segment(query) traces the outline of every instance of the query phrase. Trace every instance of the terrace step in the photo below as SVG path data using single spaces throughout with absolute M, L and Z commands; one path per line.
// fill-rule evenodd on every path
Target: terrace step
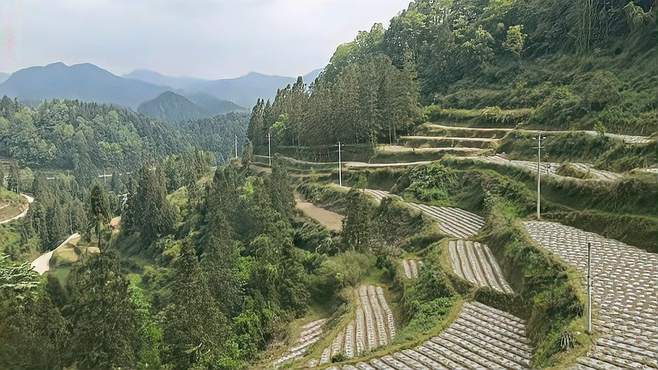
M 449 241 L 449 250 L 450 260 L 454 271 L 457 275 L 466 280 L 479 287 L 487 287 L 504 293 L 513 294 L 513 291 L 502 275 L 501 270 L 491 252 L 487 246 L 476 242 L 465 240 Z
M 422 369 L 529 369 L 532 350 L 527 344 L 529 340 L 511 332 L 525 333 L 525 321 L 510 314 L 484 305 L 480 303 L 466 303 L 456 321 L 444 332 L 419 346 L 412 349 L 407 349 L 369 361 L 366 367 L 357 367 L 365 369 L 394 369 L 399 370 Z M 473 328 L 469 327 L 474 320 L 479 323 Z M 473 321 L 473 315 L 477 316 Z

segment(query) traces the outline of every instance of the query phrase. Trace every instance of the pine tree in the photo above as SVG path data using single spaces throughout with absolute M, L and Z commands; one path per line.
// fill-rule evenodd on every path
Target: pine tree
M 102 252 L 102 233 L 105 226 L 110 220 L 110 210 L 108 200 L 106 195 L 98 184 L 92 188 L 90 198 L 88 212 L 87 216 L 88 222 L 87 232 L 94 232 L 98 242 L 98 247 Z
M 286 217 L 290 216 L 294 207 L 294 196 L 292 192 L 292 187 L 289 176 L 284 165 L 283 166 L 278 158 L 273 163 L 272 172 L 270 179 L 270 183 L 272 203 L 272 207 L 282 215 Z
M 166 345 L 163 360 L 177 369 L 206 368 L 219 361 L 226 346 L 229 333 L 226 319 L 219 309 L 216 304 L 212 304 L 213 300 L 193 248 L 189 243 L 185 243 L 174 265 L 173 281 L 169 303 L 164 312 L 164 338 Z
M 346 216 L 343 222 L 343 239 L 347 246 L 353 250 L 362 251 L 367 251 L 371 248 L 372 234 L 373 230 L 372 225 L 373 212 L 372 207 L 364 195 L 357 190 L 353 189 L 347 194 L 347 211 Z
M 79 369 L 135 368 L 139 346 L 139 334 L 137 323 L 136 309 L 132 303 L 129 288 L 129 282 L 121 272 L 117 255 L 112 251 L 106 251 L 101 254 L 89 257 L 73 269 L 69 278 L 69 289 L 72 301 L 70 306 L 72 331 L 70 352 Z

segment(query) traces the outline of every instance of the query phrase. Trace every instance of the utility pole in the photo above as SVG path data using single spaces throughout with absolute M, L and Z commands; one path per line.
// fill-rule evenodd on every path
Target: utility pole
M 339 181 L 339 185 L 342 186 L 342 169 L 341 150 L 341 143 L 339 140 L 338 145 L 338 167 Z
M 236 159 L 240 158 L 238 156 L 238 144 L 237 135 L 235 135 L 234 143 L 235 151 L 235 159 Z
M 272 163 L 271 148 L 271 130 L 268 130 L 268 159 L 270 168 L 272 167 Z
M 592 289 L 591 266 L 591 242 L 588 242 L 587 245 L 587 333 L 590 334 L 592 333 Z
M 541 220 L 541 158 L 542 140 L 543 138 L 540 131 L 537 138 L 538 142 L 537 151 L 538 149 L 537 166 L 537 207 L 536 212 L 537 220 Z

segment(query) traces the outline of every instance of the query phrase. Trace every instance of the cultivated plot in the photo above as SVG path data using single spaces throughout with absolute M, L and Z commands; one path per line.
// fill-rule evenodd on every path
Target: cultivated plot
M 423 263 L 422 261 L 411 259 L 405 259 L 401 262 L 404 270 L 405 276 L 408 279 L 413 279 L 418 278 L 420 269 Z
M 442 231 L 450 236 L 461 238 L 469 238 L 475 236 L 484 225 L 484 219 L 480 216 L 462 209 L 453 207 L 448 207 L 434 206 L 410 202 L 405 202 L 406 205 L 417 210 L 436 221 L 437 221 Z M 373 197 L 378 201 L 380 201 L 387 197 L 399 197 L 388 192 L 380 190 L 365 189 L 365 193 Z
M 299 337 L 294 346 L 288 349 L 284 355 L 272 363 L 275 368 L 287 363 L 294 361 L 294 360 L 304 356 L 313 344 L 320 340 L 323 332 L 323 327 L 326 322 L 326 319 L 322 319 L 313 321 L 303 326 Z
M 421 369 L 527 369 L 530 365 L 532 349 L 526 336 L 524 320 L 503 311 L 498 310 L 477 302 L 465 304 L 459 316 L 448 329 L 438 336 L 434 337 L 417 347 L 410 349 L 404 350 L 369 361 L 341 367 L 348 370 L 359 369 L 369 370 L 374 369 L 389 369 L 398 370 Z
M 370 285 L 364 285 L 355 290 L 359 298 L 355 318 L 334 339 L 331 345 L 325 348 L 321 355 L 320 359 L 309 361 L 308 366 L 313 367 L 318 364 L 323 365 L 329 363 L 331 359 L 340 354 L 346 358 L 357 357 L 364 353 L 389 344 L 396 334 L 395 318 L 385 298 L 383 288 Z
M 479 287 L 488 287 L 504 293 L 513 294 L 513 291 L 505 279 L 499 266 L 496 260 L 488 246 L 480 243 L 466 240 L 459 240 L 455 241 L 450 241 L 448 246 L 451 264 L 454 272 L 459 276 L 464 279 Z
M 587 267 L 587 242 L 592 244 L 592 286 L 594 309 L 593 329 L 601 335 L 587 356 L 578 360 L 579 367 L 589 369 L 632 368 L 658 368 L 658 255 L 625 244 L 599 235 L 556 223 L 532 221 L 524 223 L 526 230 L 535 241 L 544 248 L 557 255 L 567 263 L 573 265 L 586 279 Z

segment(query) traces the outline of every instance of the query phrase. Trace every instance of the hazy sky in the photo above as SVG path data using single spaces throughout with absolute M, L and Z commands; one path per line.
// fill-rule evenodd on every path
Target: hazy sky
M 24 67 L 62 61 L 68 64 L 90 62 L 120 74 L 139 68 L 153 69 L 166 74 L 211 78 L 232 77 L 255 71 L 271 74 L 299 75 L 325 65 L 338 44 L 352 40 L 359 30 L 369 29 L 374 22 L 382 22 L 386 25 L 391 17 L 407 6 L 410 0 L 0 0 L 0 72 L 11 72 Z

